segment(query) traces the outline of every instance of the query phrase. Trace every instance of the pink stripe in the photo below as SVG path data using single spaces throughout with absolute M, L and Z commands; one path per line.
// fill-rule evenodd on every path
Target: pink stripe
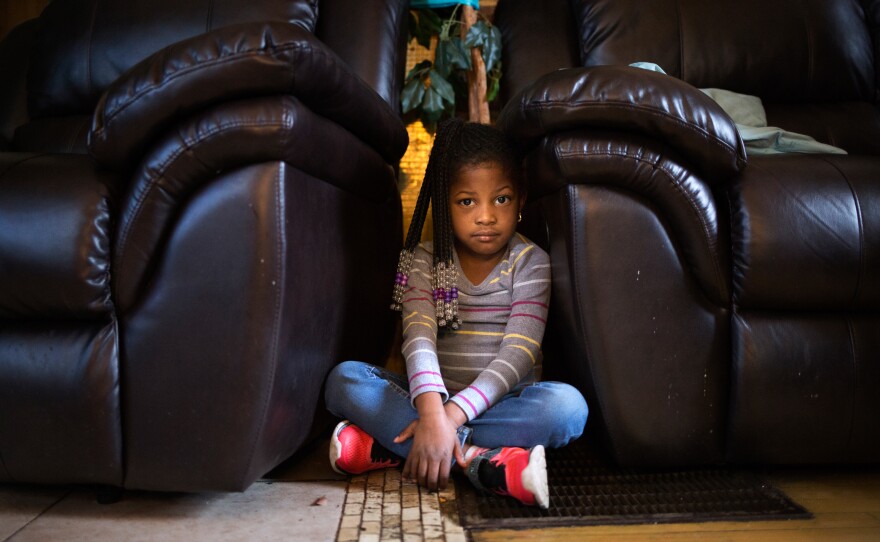
M 423 384 L 416 387 L 416 388 L 412 389 L 410 393 L 413 394 L 418 390 L 424 387 L 426 387 L 430 386 L 442 388 L 445 387 L 441 384 L 429 383 L 425 384 Z
M 410 377 L 408 382 L 412 382 L 415 378 L 421 375 L 427 374 L 439 376 L 442 378 L 442 376 L 440 373 L 432 371 L 421 371 L 416 373 Z
M 509 317 L 511 318 L 519 316 L 530 317 L 538 320 L 546 324 L 546 320 L 540 317 L 534 315 L 523 313 L 515 313 L 517 314 L 513 314 Z
M 473 411 L 475 416 L 479 413 L 478 412 L 474 405 L 464 396 L 462 395 L 458 395 L 455 397 L 459 397 L 462 399 L 470 406 Z
M 414 287 L 411 287 L 403 292 L 405 293 L 403 294 L 407 294 L 417 290 L 420 292 L 430 295 L 433 295 L 431 291 L 429 291 L 422 289 Z
M 536 305 L 546 308 L 549 306 L 541 302 L 529 301 L 519 301 L 517 302 L 512 303 L 511 307 L 523 304 L 527 304 Z
M 459 311 L 464 312 L 493 312 L 504 311 L 508 311 L 511 309 L 508 307 L 499 307 L 497 308 L 459 308 Z
M 488 398 L 484 395 L 482 391 L 477 388 L 473 386 L 468 386 L 469 389 L 472 389 L 478 393 L 483 399 L 489 408 L 490 404 Z
M 411 301 L 426 301 L 433 304 L 432 300 L 428 298 L 420 297 L 422 298 L 408 298 L 403 300 L 403 304 Z

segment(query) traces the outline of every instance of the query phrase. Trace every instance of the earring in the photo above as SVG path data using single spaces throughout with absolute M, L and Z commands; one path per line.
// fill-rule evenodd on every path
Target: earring
M 518 217 L 518 222 L 521 222 L 522 220 L 522 214 L 523 213 L 519 212 Z

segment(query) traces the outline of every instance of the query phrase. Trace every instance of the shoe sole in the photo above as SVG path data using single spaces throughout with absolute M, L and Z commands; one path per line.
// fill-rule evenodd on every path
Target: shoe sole
M 347 426 L 352 422 L 343 419 L 334 429 L 332 433 L 329 449 L 329 457 L 331 468 L 336 472 L 343 475 L 347 475 L 350 474 L 337 467 L 336 463 L 340 457 L 342 445 L 338 438 L 338 434 Z
M 543 446 L 539 445 L 531 449 L 528 464 L 522 472 L 521 477 L 522 486 L 534 496 L 535 502 L 540 508 L 545 509 L 549 508 L 549 489 L 548 484 L 545 451 Z

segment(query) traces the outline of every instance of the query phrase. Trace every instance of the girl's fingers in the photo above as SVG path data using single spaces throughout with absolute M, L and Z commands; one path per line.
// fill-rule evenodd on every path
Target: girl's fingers
M 417 421 L 417 419 L 408 425 L 400 434 L 393 439 L 393 442 L 400 443 L 405 441 L 414 436 L 414 432 Z
M 427 487 L 428 472 L 429 466 L 428 461 L 420 461 L 417 468 L 418 482 L 422 487 Z
M 457 439 L 454 446 L 453 454 L 455 459 L 459 466 L 463 468 L 467 466 L 465 460 L 461 445 Z
M 440 470 L 438 480 L 438 487 L 440 490 L 444 490 L 447 488 L 449 475 L 451 467 L 450 461 L 448 459 L 444 459 L 440 466 Z
M 402 473 L 404 480 L 412 480 L 412 453 L 406 458 Z

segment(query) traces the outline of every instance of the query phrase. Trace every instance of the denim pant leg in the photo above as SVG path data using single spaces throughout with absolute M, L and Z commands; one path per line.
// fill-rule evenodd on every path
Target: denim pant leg
M 512 446 L 528 448 L 540 445 L 550 448 L 561 447 L 578 438 L 583 432 L 588 414 L 588 406 L 580 392 L 572 386 L 559 382 L 538 382 L 512 391 L 480 416 L 470 421 L 468 425 L 472 428 L 471 442 L 478 446 L 492 449 L 503 446 Z
M 348 419 L 393 453 L 403 458 L 407 457 L 412 445 L 412 438 L 399 444 L 392 442 L 394 438 L 414 420 L 418 418 L 418 413 L 411 403 L 407 380 L 402 376 L 382 368 L 358 361 L 346 361 L 335 367 L 328 377 L 325 393 L 325 402 L 328 410 L 336 416 Z M 460 440 L 463 444 L 471 432 L 469 428 L 462 427 L 458 431 Z

